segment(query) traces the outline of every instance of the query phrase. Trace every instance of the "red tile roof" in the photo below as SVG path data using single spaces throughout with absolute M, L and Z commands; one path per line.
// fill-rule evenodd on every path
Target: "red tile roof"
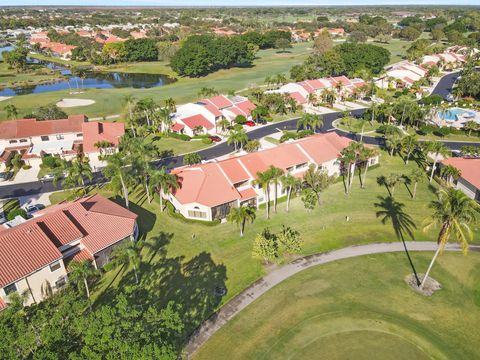
M 57 248 L 50 240 L 35 221 L 28 221 L 24 223 L 12 228 L 0 231 L 0 287 L 3 287 L 16 281 L 62 258 L 60 251 Z
M 51 120 L 47 120 L 39 121 L 35 119 L 24 119 L 4 121 L 0 121 L 0 139 L 11 139 L 26 138 L 36 136 L 61 134 L 78 132 L 78 133 L 82 131 L 82 125 L 87 119 L 85 115 L 70 115 L 67 119 Z
M 180 119 L 185 123 L 186 127 L 187 126 L 192 129 L 193 129 L 198 126 L 202 126 L 208 130 L 212 129 L 215 125 L 213 124 L 202 115 L 201 114 L 197 114 L 195 115 Z
M 478 189 L 480 189 L 480 159 L 472 159 L 457 157 L 453 157 L 442 161 L 442 164 L 454 166 L 456 168 L 461 171 L 461 177 L 467 181 Z
M 171 130 L 175 132 L 180 132 L 183 128 L 184 130 L 185 125 L 178 123 L 176 123 L 172 125 Z
M 64 263 L 67 270 L 72 262 L 81 262 L 86 260 L 93 261 L 94 259 L 93 255 L 86 249 L 82 249 L 81 251 L 79 248 L 79 251 L 65 258 L 64 259 Z
M 222 95 L 217 95 L 219 96 L 216 96 L 205 100 L 211 103 L 216 107 L 219 109 L 221 109 L 232 106 L 233 104 L 228 98 Z
M 0 311 L 1 311 L 7 308 L 8 306 L 9 305 L 5 303 L 1 297 L 0 299 Z
M 306 98 L 299 93 L 300 92 L 293 92 L 288 94 L 290 95 L 289 96 L 295 100 L 298 104 L 305 104 L 307 102 Z
M 251 187 L 250 187 L 243 190 L 240 190 L 239 192 L 242 200 L 251 199 L 257 197 L 258 195 L 255 190 Z
M 234 184 L 250 179 L 249 175 L 244 169 L 238 159 L 239 158 L 234 158 L 218 162 L 221 168 L 232 184 Z
M 50 213 L 40 218 L 37 222 L 38 224 L 57 248 L 70 243 L 83 237 L 83 234 L 77 226 L 71 221 L 72 215 L 66 210 L 62 210 Z
M 314 136 L 301 139 L 297 142 L 298 146 L 306 152 L 317 164 L 338 158 L 342 150 L 349 145 L 352 141 L 345 137 L 340 136 L 334 132 L 330 132 L 330 133 L 314 135 Z
M 235 104 L 235 106 L 239 108 L 245 113 L 249 116 L 251 115 L 251 111 L 256 108 L 255 104 L 248 100 L 247 100 Z
M 96 143 L 100 141 L 106 141 L 110 142 L 114 146 L 118 146 L 120 139 L 125 133 L 125 127 L 124 123 L 95 122 L 86 122 L 82 123 L 83 141 L 83 151 L 87 153 L 90 152 L 95 152 L 99 150 L 95 146 Z

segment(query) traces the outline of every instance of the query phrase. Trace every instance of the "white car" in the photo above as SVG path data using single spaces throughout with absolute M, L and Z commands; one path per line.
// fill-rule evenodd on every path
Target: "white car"
M 28 205 L 24 207 L 25 211 L 26 211 L 28 216 L 32 216 L 32 214 L 36 213 L 36 212 L 45 208 L 45 206 L 41 204 L 37 204 L 35 205 Z
M 41 178 L 39 179 L 43 182 L 46 182 L 53 181 L 55 177 L 53 174 L 47 174 Z

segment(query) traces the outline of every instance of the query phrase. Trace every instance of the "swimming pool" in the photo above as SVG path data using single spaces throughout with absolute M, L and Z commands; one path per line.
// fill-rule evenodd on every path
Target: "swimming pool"
M 450 122 L 454 122 L 459 120 L 459 117 L 463 115 L 464 118 L 475 118 L 475 112 L 466 110 L 461 108 L 451 108 L 449 109 L 443 110 L 438 113 L 439 118 L 446 121 Z

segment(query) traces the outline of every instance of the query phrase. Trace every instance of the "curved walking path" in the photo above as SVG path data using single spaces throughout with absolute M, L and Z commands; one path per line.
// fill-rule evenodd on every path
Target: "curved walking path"
M 300 258 L 273 271 L 257 281 L 233 298 L 201 325 L 191 336 L 184 350 L 184 354 L 189 358 L 213 335 L 229 321 L 245 308 L 269 290 L 278 284 L 300 272 L 311 267 L 343 259 L 373 254 L 397 252 L 401 252 L 405 251 L 402 242 L 394 242 L 390 243 L 379 243 L 346 247 L 342 249 L 317 254 Z M 405 242 L 409 251 L 434 251 L 438 248 L 436 242 Z M 461 248 L 455 244 L 446 244 L 445 251 L 461 251 Z M 476 251 L 480 251 L 480 245 L 470 246 L 470 250 Z

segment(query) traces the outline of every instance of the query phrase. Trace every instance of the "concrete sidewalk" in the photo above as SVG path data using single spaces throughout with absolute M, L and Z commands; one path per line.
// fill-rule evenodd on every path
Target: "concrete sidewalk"
M 296 274 L 304 270 L 314 266 L 327 263 L 338 260 L 373 254 L 396 252 L 405 252 L 402 242 L 394 242 L 392 243 L 382 243 L 354 246 L 349 247 L 329 252 L 312 255 L 298 259 L 270 273 L 257 281 L 238 295 L 233 298 L 201 325 L 192 335 L 184 350 L 187 358 L 191 358 L 194 353 L 213 335 L 230 320 L 250 304 L 276 285 Z M 434 251 L 438 248 L 436 242 L 406 242 L 409 251 Z M 461 248 L 455 244 L 446 244 L 445 251 L 461 251 Z M 470 249 L 474 251 L 480 251 L 480 246 L 471 246 Z

